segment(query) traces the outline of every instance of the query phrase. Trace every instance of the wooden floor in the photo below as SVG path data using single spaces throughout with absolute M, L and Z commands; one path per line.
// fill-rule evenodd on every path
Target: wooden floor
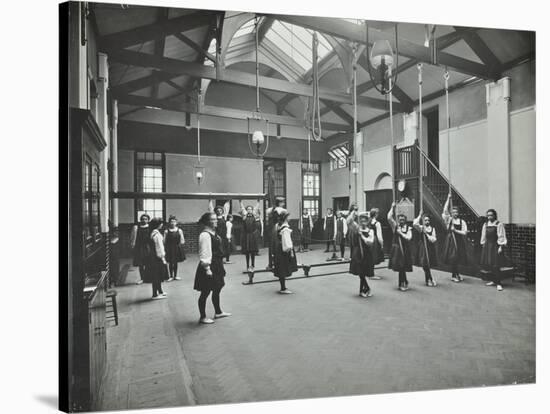
M 163 284 L 169 296 L 166 300 L 151 301 L 151 285 L 136 286 L 137 270 L 129 269 L 126 286 L 117 287 L 120 312 L 120 326 L 108 328 L 108 368 L 101 405 L 103 410 L 254 401 L 470 387 L 535 382 L 535 288 L 518 282 L 506 284 L 503 293 L 487 287 L 479 279 L 468 278 L 461 284 L 452 283 L 448 274 L 435 272 L 439 285 L 436 289 L 424 287 L 422 271 L 417 268 L 409 277 L 412 289 L 408 292 L 397 291 L 397 275 L 386 269 L 377 271 L 384 279 L 370 282 L 374 296 L 365 300 L 358 296 L 358 279 L 347 273 L 291 280 L 287 284 L 295 295 L 277 295 L 278 282 L 269 273 L 258 275 L 256 279 L 268 282 L 243 287 L 244 257 L 239 255 L 233 258 L 234 264 L 227 265 L 226 286 L 222 292 L 222 309 L 233 313 L 232 317 L 218 320 L 212 325 L 198 325 L 197 292 L 191 290 L 197 257 L 189 254 L 188 260 L 178 270 L 184 280 Z M 299 262 L 306 263 L 322 262 L 327 256 L 319 249 L 299 256 Z M 347 270 L 345 265 L 312 269 L 312 275 Z M 266 252 L 257 258 L 258 268 L 266 266 Z M 213 314 L 212 304 L 208 302 L 208 314 Z

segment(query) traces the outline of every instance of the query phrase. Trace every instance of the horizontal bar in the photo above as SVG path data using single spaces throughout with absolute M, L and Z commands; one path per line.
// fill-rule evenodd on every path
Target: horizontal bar
M 193 199 L 197 200 L 202 199 L 209 200 L 220 199 L 243 200 L 251 200 L 266 199 L 266 193 L 170 193 L 164 192 L 160 193 L 152 192 L 142 192 L 120 191 L 111 193 L 112 198 L 125 199 L 164 199 L 162 200 L 171 199 Z

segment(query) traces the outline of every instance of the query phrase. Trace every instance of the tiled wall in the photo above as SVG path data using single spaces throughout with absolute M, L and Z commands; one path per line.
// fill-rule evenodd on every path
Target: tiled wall
M 525 268 L 528 274 L 532 275 L 533 279 L 535 278 L 536 267 L 535 258 L 536 228 L 535 224 L 506 224 L 506 233 L 508 241 L 508 250 L 512 263 Z

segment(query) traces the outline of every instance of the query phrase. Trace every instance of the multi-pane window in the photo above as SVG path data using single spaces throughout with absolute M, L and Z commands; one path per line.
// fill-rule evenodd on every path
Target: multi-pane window
M 100 186 L 100 172 L 99 165 L 86 156 L 84 167 L 84 181 L 83 216 L 84 224 L 83 229 L 86 246 L 89 247 L 94 244 L 94 242 L 100 238 L 100 194 L 99 190 Z
M 278 197 L 286 197 L 286 164 L 285 160 L 270 159 L 264 159 L 264 192 L 268 194 L 268 199 Z
M 136 191 L 147 193 L 160 193 L 164 192 L 164 157 L 162 153 L 150 152 L 136 152 Z M 146 199 L 136 199 L 136 220 L 145 213 L 152 217 L 164 217 L 164 199 L 148 198 Z
M 350 152 L 348 143 L 345 143 L 334 146 L 328 152 L 330 159 L 330 170 L 332 171 L 343 168 L 348 168 Z
M 303 208 L 308 210 L 311 216 L 315 219 L 319 218 L 320 208 L 320 163 L 312 163 L 302 162 L 302 204 Z

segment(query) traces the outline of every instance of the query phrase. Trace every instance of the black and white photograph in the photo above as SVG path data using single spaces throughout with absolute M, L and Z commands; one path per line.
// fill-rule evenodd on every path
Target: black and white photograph
M 257 409 L 283 401 L 362 396 L 358 411 L 368 410 L 370 399 L 382 394 L 446 391 L 451 406 L 454 393 L 473 388 L 492 393 L 496 406 L 480 405 L 478 412 L 499 408 L 497 395 L 537 386 L 539 354 L 545 350 L 537 345 L 537 244 L 548 235 L 537 227 L 539 189 L 537 127 L 537 71 L 537 52 L 547 46 L 533 26 L 499 24 L 497 19 L 470 26 L 452 12 L 463 6 L 459 0 L 439 4 L 441 18 L 408 17 L 405 10 L 372 1 L 356 11 L 347 3 L 331 5 L 334 16 L 309 2 L 304 11 L 219 3 L 149 1 L 138 3 L 71 1 L 48 5 L 58 12 L 58 62 L 59 206 L 59 281 L 40 278 L 40 284 L 58 283 L 59 410 L 66 412 L 110 411 L 175 408 L 184 413 L 193 406 L 262 403 Z M 17 262 L 21 282 L 27 265 L 36 264 L 33 279 L 38 280 L 40 267 L 32 252 L 51 242 L 49 216 L 18 217 L 13 229 L 27 239 L 22 249 L 27 262 Z M 22 294 L 11 311 L 11 318 L 32 304 Z M 55 107 L 55 98 L 33 93 L 30 84 L 27 93 Z M 48 81 L 36 64 L 36 85 Z M 516 6 L 502 7 L 493 13 L 513 13 Z M 367 10 L 388 9 L 384 19 Z M 37 179 L 39 168 L 24 164 Z M 35 199 L 35 212 L 39 214 L 41 199 Z

